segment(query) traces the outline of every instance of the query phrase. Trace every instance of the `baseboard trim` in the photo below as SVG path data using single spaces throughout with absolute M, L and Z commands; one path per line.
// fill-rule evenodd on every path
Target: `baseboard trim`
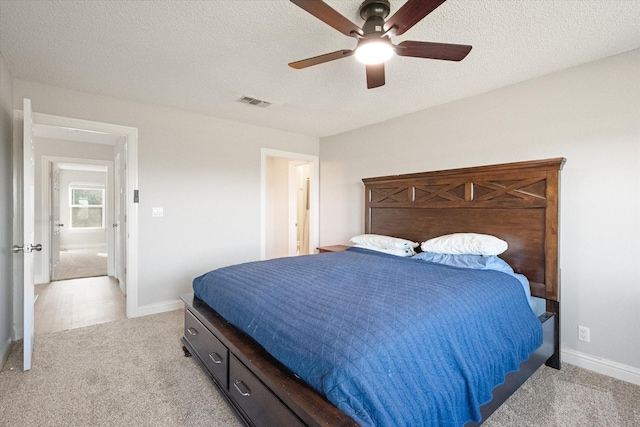
M 60 248 L 62 250 L 66 250 L 66 249 L 70 250 L 77 249 L 104 249 L 104 252 L 107 252 L 107 247 L 105 243 L 87 243 L 83 244 L 71 244 L 61 245 Z
M 0 348 L 0 370 L 2 369 L 8 357 L 12 342 L 11 336 L 9 336 L 6 342 L 4 342 Z
M 592 356 L 573 350 L 562 350 L 562 361 L 598 373 L 605 375 L 640 386 L 640 369 L 613 361 Z
M 140 317 L 155 314 L 182 309 L 184 304 L 180 299 L 174 299 L 176 300 L 171 300 L 140 306 L 137 309 L 134 317 Z

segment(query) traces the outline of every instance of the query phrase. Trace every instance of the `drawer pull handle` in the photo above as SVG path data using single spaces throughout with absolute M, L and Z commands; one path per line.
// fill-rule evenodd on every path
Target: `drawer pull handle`
M 237 380 L 234 382 L 234 386 L 239 393 L 243 396 L 247 397 L 251 395 L 249 390 L 241 380 Z
M 187 329 L 187 331 L 190 335 L 194 336 L 198 335 L 198 331 L 194 328 L 191 327 Z
M 214 352 L 209 354 L 210 359 L 216 364 L 221 364 L 222 362 L 222 358 L 216 353 Z

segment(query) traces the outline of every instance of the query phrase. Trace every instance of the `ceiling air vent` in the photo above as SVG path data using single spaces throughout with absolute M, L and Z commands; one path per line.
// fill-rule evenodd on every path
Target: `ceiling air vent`
M 271 105 L 272 105 L 272 103 L 265 101 L 245 96 L 243 96 L 237 100 L 238 102 L 247 104 L 260 107 L 265 108 Z

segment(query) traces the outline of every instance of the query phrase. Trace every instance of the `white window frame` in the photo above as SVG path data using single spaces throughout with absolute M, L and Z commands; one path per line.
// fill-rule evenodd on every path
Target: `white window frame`
M 105 200 L 105 186 L 96 184 L 70 183 L 68 187 L 69 191 L 69 197 L 68 201 L 69 209 L 69 218 L 70 230 L 79 231 L 88 230 L 86 231 L 97 230 L 105 230 L 105 224 L 106 207 Z M 73 205 L 73 190 L 101 190 L 102 194 L 102 205 L 90 205 L 87 207 L 96 208 L 102 208 L 102 225 L 99 227 L 73 227 L 73 208 L 86 207 L 82 205 Z

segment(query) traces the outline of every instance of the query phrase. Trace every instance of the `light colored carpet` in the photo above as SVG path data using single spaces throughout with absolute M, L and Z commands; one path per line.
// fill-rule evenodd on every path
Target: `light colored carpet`
M 52 333 L 36 337 L 33 369 L 27 373 L 21 371 L 21 346 L 15 345 L 0 375 L 0 426 L 199 426 L 234 427 L 241 426 L 224 401 L 193 359 L 184 357 L 180 341 L 183 329 L 183 311 L 172 312 Z M 501 407 L 483 425 L 488 427 L 522 427 L 589 426 L 640 427 L 640 387 L 565 364 L 561 372 L 543 366 Z
M 540 427 L 640 427 L 640 386 L 635 385 L 570 365 L 565 363 L 560 371 L 543 366 L 494 413 L 483 425 L 487 427 L 527 426 Z
M 31 371 L 22 372 L 21 347 L 15 345 L 0 375 L 0 426 L 205 426 L 236 427 L 240 424 L 212 384 L 193 359 L 184 357 L 180 340 L 183 329 L 183 311 L 177 311 L 47 334 L 36 337 L 34 357 Z
M 105 248 L 91 248 L 89 249 L 71 249 L 60 251 L 60 259 L 59 263 L 56 267 L 53 279 L 55 281 L 89 277 L 107 276 L 107 265 L 108 259 L 104 254 Z

